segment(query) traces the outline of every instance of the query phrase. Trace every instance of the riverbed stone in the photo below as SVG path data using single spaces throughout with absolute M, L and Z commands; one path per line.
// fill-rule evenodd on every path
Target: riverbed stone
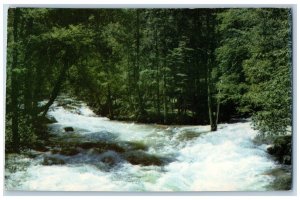
M 144 150 L 144 151 L 148 149 L 148 148 L 144 143 L 140 142 L 132 141 L 127 141 L 129 142 L 124 142 L 120 144 L 120 145 L 126 149 L 126 151 L 140 150 Z
M 104 153 L 100 156 L 102 156 L 101 161 L 106 164 L 110 166 L 113 166 L 120 162 L 120 158 L 119 154 L 113 151 L 108 151 Z
M 66 162 L 62 159 L 55 157 L 44 157 L 44 159 L 42 163 L 44 165 L 64 165 L 65 163 Z
M 74 128 L 72 127 L 64 127 L 64 130 L 67 132 L 73 132 L 74 130 Z
M 33 149 L 40 152 L 45 152 L 49 151 L 49 149 L 46 144 L 46 142 L 39 140 L 38 141 L 37 140 L 33 146 Z
M 94 148 L 95 149 L 100 153 L 110 150 L 121 153 L 126 151 L 125 150 L 125 149 L 119 145 L 115 143 L 105 142 L 99 141 L 97 142 L 86 142 L 77 144 L 77 146 L 83 149 L 90 149 Z
M 72 156 L 78 154 L 80 152 L 77 148 L 73 147 L 68 147 L 64 148 L 58 149 L 53 149 L 52 152 L 54 154 L 59 154 L 68 156 Z
M 138 150 L 139 151 L 134 151 L 128 152 L 123 155 L 124 159 L 126 160 L 133 165 L 138 165 L 147 166 L 154 165 L 161 166 L 165 164 L 162 158 L 158 157 L 159 156 L 149 154 L 145 152 Z

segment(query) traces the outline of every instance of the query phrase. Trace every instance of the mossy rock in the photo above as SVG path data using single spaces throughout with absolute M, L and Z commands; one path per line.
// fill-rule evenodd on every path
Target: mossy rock
M 131 142 L 125 142 L 120 145 L 125 148 L 126 148 L 127 151 L 140 150 L 144 150 L 144 151 L 148 149 L 148 148 L 144 143 L 140 142 L 133 142 L 129 141 Z
M 60 152 L 60 154 L 64 155 L 71 156 L 75 155 L 79 153 L 79 150 L 75 148 L 65 148 L 67 149 L 62 149 Z
M 124 159 L 126 160 L 133 165 L 137 165 L 148 166 L 152 165 L 161 166 L 165 164 L 165 163 L 162 158 L 154 155 L 152 155 L 142 151 L 131 151 L 133 152 L 128 152 L 123 155 Z
M 110 150 L 120 153 L 126 152 L 125 151 L 125 149 L 119 145 L 114 143 L 104 142 L 86 142 L 78 144 L 78 148 L 79 147 L 83 149 L 92 149 L 92 148 L 96 149 L 100 152 L 104 152 Z
M 80 152 L 77 148 L 71 147 L 67 147 L 69 148 L 54 149 L 51 151 L 53 155 L 54 154 L 59 154 L 68 156 L 72 156 L 78 154 Z
M 44 165 L 64 165 L 65 163 L 66 162 L 62 159 L 55 157 L 44 157 L 44 159 L 42 163 Z
M 48 139 L 49 146 L 55 147 L 66 148 L 76 146 L 86 139 L 80 135 L 80 134 L 72 132 L 67 133 L 69 134 L 57 135 L 56 135 Z

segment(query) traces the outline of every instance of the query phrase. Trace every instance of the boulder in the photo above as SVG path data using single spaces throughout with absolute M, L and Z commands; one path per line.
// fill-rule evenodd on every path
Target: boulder
M 65 132 L 73 132 L 74 131 L 73 127 L 66 127 L 64 128 Z
M 50 116 L 47 116 L 48 122 L 49 123 L 56 123 L 57 121 L 54 117 Z
M 41 164 L 46 165 L 64 165 L 65 163 L 66 162 L 62 159 L 55 157 L 44 157 L 43 163 Z
M 33 146 L 33 149 L 40 152 L 45 152 L 49 151 L 48 146 L 47 148 L 46 143 L 40 140 L 38 140 L 38 142 L 37 140 Z
M 79 150 L 77 148 L 73 147 L 64 147 L 66 148 L 57 149 L 53 149 L 52 152 L 54 154 L 59 154 L 68 156 L 72 156 L 78 154 L 79 152 Z
M 102 154 L 102 156 L 101 161 L 106 164 L 110 166 L 116 165 L 119 161 L 120 163 L 120 158 L 118 154 L 116 152 L 112 151 L 108 151 Z
M 83 149 L 90 149 L 94 148 L 95 149 L 100 153 L 111 150 L 112 151 L 119 152 L 125 152 L 125 149 L 119 145 L 115 143 L 106 142 L 104 141 L 99 141 L 97 142 L 86 142 L 78 144 L 76 145 L 79 147 Z
M 161 166 L 165 164 L 165 163 L 162 158 L 158 157 L 159 156 L 152 155 L 142 151 L 138 150 L 139 151 L 134 151 L 128 152 L 123 155 L 125 160 L 126 160 L 133 165 L 138 165 L 147 166 L 154 165 Z

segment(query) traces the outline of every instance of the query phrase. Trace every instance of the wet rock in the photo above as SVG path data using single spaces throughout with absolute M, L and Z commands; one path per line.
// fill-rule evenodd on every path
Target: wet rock
M 144 150 L 144 151 L 148 149 L 148 148 L 144 143 L 140 142 L 125 142 L 121 144 L 126 150 L 127 151 L 140 150 Z
M 116 164 L 120 162 L 120 158 L 118 154 L 116 152 L 110 151 L 108 151 L 102 154 L 101 162 L 102 161 L 104 163 L 109 165 L 110 166 L 116 165 Z
M 104 152 L 110 150 L 121 153 L 121 152 L 125 152 L 125 149 L 119 145 L 115 143 L 103 142 L 86 142 L 78 144 L 78 148 L 79 147 L 83 149 L 93 149 L 91 148 L 97 149 L 98 152 Z
M 292 139 L 290 135 L 286 135 L 288 136 L 280 136 L 275 139 L 273 145 L 267 149 L 268 153 L 274 156 L 280 163 L 290 165 L 292 160 L 292 156 L 291 158 L 292 152 Z
M 56 123 L 57 121 L 54 117 L 50 116 L 47 116 L 48 122 L 49 123 Z
M 48 146 L 47 148 L 45 142 L 38 141 L 33 145 L 33 149 L 40 152 L 45 152 L 49 151 L 49 150 Z
M 30 158 L 35 158 L 43 154 L 43 153 L 37 151 L 31 150 L 30 151 L 24 152 L 24 155 L 28 156 Z
M 44 159 L 42 163 L 44 165 L 64 165 L 65 163 L 66 162 L 62 159 L 55 157 L 44 157 Z
M 154 165 L 161 166 L 165 164 L 165 163 L 163 160 L 163 158 L 153 155 L 147 153 L 142 151 L 131 151 L 133 152 L 128 152 L 123 155 L 125 160 L 126 160 L 130 163 L 134 165 L 141 165 L 145 166 Z
M 63 129 L 67 132 L 73 132 L 74 131 L 73 127 L 66 127 Z
M 99 150 L 93 148 L 88 150 L 87 151 L 86 153 L 90 155 L 94 154 L 98 154 L 102 152 L 99 152 Z
M 52 151 L 53 154 L 59 154 L 68 156 L 72 156 L 78 154 L 79 152 L 80 151 L 76 148 L 72 147 L 67 147 L 69 148 L 54 149 Z
M 111 142 L 115 141 L 115 140 L 117 137 L 117 135 L 113 133 L 105 131 L 98 131 L 100 132 L 96 132 L 90 133 L 85 135 L 85 138 L 92 141 L 106 141 Z

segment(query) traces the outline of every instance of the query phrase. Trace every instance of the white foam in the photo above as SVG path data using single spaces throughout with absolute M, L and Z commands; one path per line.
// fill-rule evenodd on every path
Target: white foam
M 257 191 L 266 190 L 266 186 L 273 180 L 272 176 L 266 175 L 266 171 L 277 167 L 273 160 L 268 157 L 265 150 L 267 146 L 256 146 L 252 141 L 257 132 L 251 128 L 250 122 L 220 125 L 221 129 L 215 132 L 201 133 L 210 130 L 208 126 L 161 127 L 153 125 L 139 125 L 112 121 L 91 115 L 88 107 L 84 108 L 84 115 L 70 112 L 60 107 L 52 110 L 49 114 L 55 117 L 59 124 L 87 130 L 83 135 L 91 132 L 104 131 L 117 134 L 119 140 L 134 141 L 141 141 L 149 146 L 149 152 L 159 155 L 172 155 L 175 161 L 163 167 L 155 166 L 135 166 L 125 162 L 120 167 L 107 172 L 88 164 L 78 165 L 50 166 L 32 165 L 25 171 L 12 174 L 6 185 L 10 189 L 68 191 Z M 187 140 L 180 140 L 178 136 L 186 131 L 198 132 L 200 136 Z
M 276 166 L 273 161 L 268 158 L 264 150 L 255 146 L 252 140 L 256 133 L 251 128 L 249 123 L 241 123 L 228 125 L 219 131 L 203 135 L 194 141 L 187 143 L 185 147 L 179 150 L 178 161 L 169 164 L 166 168 L 167 173 L 162 174 L 157 183 L 156 190 L 165 190 L 170 191 L 174 190 L 197 191 L 255 191 L 266 190 L 266 186 L 273 180 L 273 177 L 263 174 L 268 170 L 275 168 Z

